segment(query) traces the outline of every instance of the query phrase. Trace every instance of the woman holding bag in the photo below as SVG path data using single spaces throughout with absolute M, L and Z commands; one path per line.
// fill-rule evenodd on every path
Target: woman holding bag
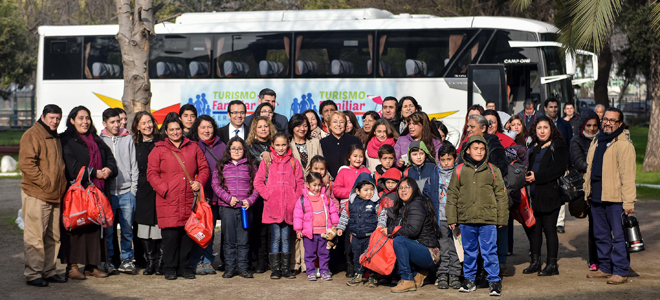
M 198 146 L 183 136 L 183 125 L 176 113 L 168 113 L 162 126 L 165 140 L 157 143 L 149 156 L 147 178 L 156 192 L 156 205 L 158 224 L 161 229 L 163 255 L 163 269 L 166 280 L 173 280 L 180 276 L 189 279 L 195 279 L 195 274 L 190 264 L 190 256 L 194 243 L 184 230 L 184 226 L 191 214 L 196 192 L 205 186 L 210 176 L 209 166 L 204 155 Z
M 86 178 L 91 178 L 91 182 L 102 191 L 105 191 L 105 180 L 116 176 L 118 172 L 115 159 L 110 149 L 98 136 L 92 121 L 90 112 L 85 106 L 76 106 L 69 114 L 66 125 L 66 131 L 61 135 L 66 178 L 68 182 L 75 180 L 81 168 L 86 167 L 83 182 L 84 188 L 88 184 Z M 98 266 L 107 261 L 105 247 L 105 240 L 101 236 L 102 226 L 91 224 L 61 234 L 61 247 L 59 256 L 63 264 L 67 264 L 66 271 L 66 277 L 73 279 L 86 279 L 86 276 L 107 277 L 108 274 L 99 270 Z M 84 274 L 80 272 L 78 264 L 85 265 Z M 105 195 L 109 200 L 109 194 L 106 190 Z

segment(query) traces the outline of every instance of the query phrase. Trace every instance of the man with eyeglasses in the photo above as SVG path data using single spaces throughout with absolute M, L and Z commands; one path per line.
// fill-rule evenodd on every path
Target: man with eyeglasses
M 246 105 L 242 101 L 238 100 L 234 100 L 229 103 L 228 108 L 228 115 L 231 122 L 225 126 L 220 128 L 220 131 L 219 135 L 222 142 L 226 144 L 232 138 L 236 136 L 245 139 L 247 136 L 249 128 L 244 124 L 247 110 Z
M 276 96 L 276 92 L 270 88 L 266 88 L 260 91 L 257 101 L 259 105 L 263 103 L 269 103 L 273 108 L 274 111 L 277 105 Z M 273 115 L 271 119 L 276 126 L 286 132 L 288 128 L 288 120 L 286 116 L 277 113 L 273 111 Z M 245 118 L 245 124 L 249 132 L 252 120 L 256 117 L 260 117 L 252 114 Z
M 630 260 L 625 241 L 622 222 L 623 214 L 629 215 L 635 212 L 634 205 L 636 201 L 636 153 L 624 124 L 622 111 L 611 106 L 605 111 L 602 121 L 602 132 L 596 136 L 590 146 L 587 157 L 588 166 L 584 185 L 585 199 L 591 206 L 594 236 L 599 260 L 599 271 L 588 273 L 587 278 L 608 278 L 607 284 L 621 284 L 626 283 L 630 264 Z

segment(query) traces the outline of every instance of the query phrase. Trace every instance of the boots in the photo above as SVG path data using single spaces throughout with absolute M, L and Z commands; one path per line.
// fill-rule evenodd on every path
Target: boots
M 355 274 L 354 269 L 353 260 L 351 255 L 349 254 L 351 253 L 345 253 L 346 261 L 346 272 L 345 277 L 348 278 L 353 278 Z
M 544 269 L 538 272 L 538 276 L 546 276 L 559 275 L 558 269 L 557 258 L 547 258 L 547 263 Z
M 66 277 L 75 280 L 85 280 L 86 277 L 82 272 L 81 273 L 77 264 L 68 264 L 66 268 Z
M 282 276 L 289 279 L 294 279 L 297 277 L 291 272 L 290 267 L 290 263 L 291 253 L 281 253 L 281 266 Z
M 281 261 L 280 263 L 281 253 L 271 253 L 269 254 L 269 258 L 271 269 L 271 273 L 270 278 L 273 279 L 280 279 L 281 277 L 280 267 Z
M 156 244 L 154 240 L 148 239 L 142 239 L 142 243 L 143 249 L 147 257 L 147 265 L 143 271 L 143 275 L 152 275 L 156 273 L 156 268 L 158 264 Z
M 531 262 L 529 266 L 523 270 L 523 274 L 530 274 L 538 272 L 541 270 L 540 255 L 536 254 L 532 254 L 531 257 Z
M 162 252 L 161 243 L 162 240 L 154 240 L 156 255 L 156 265 L 155 274 L 158 275 L 164 275 L 163 266 Z
M 255 273 L 259 274 L 264 273 L 265 273 L 266 269 L 266 260 L 263 258 L 259 257 L 257 260 L 257 261 L 255 269 Z

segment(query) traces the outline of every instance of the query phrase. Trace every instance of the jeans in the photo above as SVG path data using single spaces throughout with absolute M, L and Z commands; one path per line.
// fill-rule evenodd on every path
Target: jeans
M 120 256 L 122 261 L 125 260 L 132 259 L 134 255 L 134 252 L 132 248 L 133 238 L 133 232 L 132 227 L 134 218 L 136 203 L 136 197 L 130 192 L 117 196 L 111 196 L 111 205 L 114 215 L 115 222 L 119 222 L 121 233 L 120 245 L 121 251 Z M 114 226 L 110 226 L 105 229 L 105 235 L 107 250 L 107 257 L 111 258 L 114 254 L 113 238 L 114 236 Z
M 362 266 L 359 261 L 360 259 L 360 255 L 367 250 L 369 245 L 370 237 L 359 238 L 355 236 L 346 237 L 346 239 L 351 241 L 351 247 L 353 255 L 353 262 L 354 272 L 357 274 L 363 274 L 367 269 Z
M 488 281 L 489 283 L 502 281 L 499 276 L 499 263 L 497 253 L 497 225 L 461 224 L 460 227 L 464 252 L 464 261 L 463 266 L 465 280 L 474 281 L 476 277 L 477 265 L 477 257 L 480 249 L 481 255 L 484 261 L 484 267 L 488 274 Z
M 435 264 L 427 247 L 418 242 L 402 236 L 396 236 L 393 241 L 393 246 L 397 259 L 399 275 L 400 275 L 402 280 L 412 280 L 416 274 L 418 269 L 431 269 Z
M 628 276 L 630 261 L 630 257 L 627 251 L 621 218 L 624 211 L 621 203 L 596 202 L 592 200 L 591 207 L 591 214 L 593 218 L 593 226 L 599 264 L 599 269 L 603 272 L 621 276 L 624 277 Z
M 290 253 L 290 246 L 291 226 L 284 222 L 277 224 L 270 224 L 271 238 L 270 253 L 280 253 L 278 252 L 286 253 Z
M 249 239 L 249 229 L 244 229 L 242 226 L 241 208 L 220 207 L 222 218 L 222 234 L 224 242 L 225 264 L 226 270 L 237 270 L 241 272 L 248 270 L 248 259 L 249 247 L 248 243 Z M 250 220 L 251 211 L 248 208 L 248 220 Z
M 213 254 L 213 247 L 215 236 L 215 228 L 213 230 L 213 234 L 210 241 L 208 247 L 204 248 L 196 244 L 193 249 L 191 253 L 191 266 L 195 267 L 200 264 L 212 264 L 215 258 Z M 217 205 L 211 205 L 211 208 L 214 213 L 213 214 L 214 219 L 213 222 L 214 228 L 216 224 L 218 207 Z
M 303 241 L 305 253 L 304 258 L 305 263 L 306 267 L 306 271 L 307 275 L 315 275 L 315 266 L 314 262 L 318 257 L 319 263 L 319 270 L 321 274 L 330 274 L 329 270 L 328 265 L 330 258 L 330 250 L 326 249 L 327 244 L 327 240 L 323 239 L 320 234 L 314 234 L 312 239 L 306 238 L 308 237 L 303 237 Z

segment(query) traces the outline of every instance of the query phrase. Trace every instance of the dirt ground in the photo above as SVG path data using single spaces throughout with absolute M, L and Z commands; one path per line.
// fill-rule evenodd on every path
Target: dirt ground
M 489 297 L 486 289 L 480 289 L 470 294 L 461 294 L 454 290 L 438 290 L 434 285 L 426 285 L 417 291 L 403 294 L 393 294 L 384 286 L 373 289 L 346 286 L 343 273 L 337 274 L 331 282 L 309 282 L 301 276 L 294 280 L 270 280 L 267 274 L 257 274 L 254 279 L 233 278 L 224 280 L 220 275 L 199 276 L 194 280 L 179 279 L 175 281 L 166 281 L 162 276 L 124 275 L 113 276 L 104 279 L 90 278 L 84 281 L 70 281 L 64 284 L 52 284 L 46 288 L 36 288 L 25 285 L 23 258 L 22 232 L 12 221 L 21 205 L 20 196 L 20 180 L 0 180 L 0 299 L 68 299 L 72 297 L 90 299 L 122 298 L 169 299 L 193 298 L 198 299 L 373 299 L 380 297 L 391 299 L 438 299 L 484 299 Z M 566 233 L 560 235 L 559 276 L 543 277 L 522 274 L 522 269 L 528 265 L 528 243 L 521 226 L 516 222 L 514 254 L 508 258 L 508 264 L 515 267 L 515 276 L 503 279 L 503 299 L 660 299 L 660 213 L 660 201 L 640 200 L 636 206 L 647 251 L 631 254 L 632 261 L 629 283 L 618 286 L 607 285 L 605 280 L 592 280 L 585 277 L 588 272 L 587 259 L 587 220 L 567 216 Z M 59 272 L 64 273 L 64 265 L 58 265 Z

